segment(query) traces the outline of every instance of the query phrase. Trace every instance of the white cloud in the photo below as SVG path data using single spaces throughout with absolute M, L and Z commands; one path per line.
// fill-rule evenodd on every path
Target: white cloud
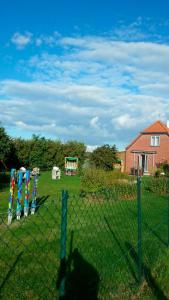
M 131 116 L 130 118 L 129 114 L 123 114 L 125 115 L 121 115 L 116 118 L 117 127 L 118 126 L 120 126 L 122 128 L 126 128 L 126 127 L 128 128 L 133 127 L 135 126 L 135 122 L 132 122 L 135 120 L 131 120 Z
M 25 48 L 27 45 L 31 43 L 32 37 L 33 36 L 32 33 L 28 32 L 26 32 L 23 34 L 22 34 L 18 32 L 17 32 L 15 33 L 14 33 L 13 37 L 12 35 L 11 41 L 16 47 L 16 48 L 20 50 Z
M 87 145 L 86 150 L 88 152 L 92 152 L 99 146 L 95 145 L 91 146 L 92 145 Z
M 94 116 L 96 117 L 93 117 L 90 121 L 91 126 L 95 128 L 98 128 L 99 126 L 98 122 L 99 120 L 98 116 Z
M 15 32 L 11 38 L 11 43 L 13 43 L 16 47 L 16 48 L 20 50 L 25 48 L 27 45 L 32 44 L 32 45 L 34 49 L 34 46 L 38 47 L 43 46 L 53 47 L 57 45 L 58 43 L 58 39 L 62 38 L 61 37 L 60 33 L 56 31 L 52 34 L 50 35 L 43 35 L 43 34 L 35 36 L 30 32 L 27 31 L 23 33 L 17 32 Z
M 54 33 L 53 35 L 41 35 L 34 39 L 35 45 L 38 46 L 38 47 L 43 45 L 52 46 L 52 47 L 56 45 L 57 41 L 59 35 L 58 35 Z
M 26 131 L 44 134 L 61 139 L 75 139 L 85 141 L 86 144 L 95 145 L 110 143 L 125 146 L 143 128 L 158 119 L 165 121 L 169 118 L 169 45 L 150 42 L 133 42 L 115 40 L 111 37 L 94 37 L 90 36 L 78 37 L 63 37 L 57 34 L 51 38 L 40 35 L 35 44 L 40 47 L 44 43 L 52 48 L 52 52 L 42 52 L 31 57 L 20 66 L 24 73 L 29 72 L 30 76 L 29 81 L 23 81 L 5 80 L 0 82 L 0 117 L 3 123 Z M 137 27 L 135 23 L 132 28 Z

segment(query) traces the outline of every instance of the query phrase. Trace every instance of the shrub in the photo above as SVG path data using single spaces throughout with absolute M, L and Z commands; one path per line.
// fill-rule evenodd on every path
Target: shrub
M 132 200 L 136 199 L 136 188 L 137 188 L 135 183 L 133 182 L 115 182 L 110 186 L 112 187 L 102 188 L 103 189 L 99 190 L 99 192 L 103 197 L 104 199 L 109 200 L 115 200 L 113 201 L 122 200 Z
M 167 177 L 168 175 L 169 177 L 169 164 L 165 163 L 163 165 L 163 170 Z
M 146 183 L 143 188 L 147 191 L 158 194 L 165 194 L 169 192 L 169 183 L 167 178 L 165 177 L 151 177 Z
M 155 176 L 158 177 L 162 174 L 160 173 L 165 173 L 166 176 L 169 177 L 169 164 L 166 162 L 162 163 L 160 163 L 156 166 L 158 167 L 156 171 L 155 172 Z
M 99 169 L 91 168 L 92 169 L 87 169 L 82 172 L 81 182 L 82 186 L 82 190 L 86 191 L 87 192 L 95 192 L 97 191 L 102 187 L 105 173 L 104 171 Z
M 154 176 L 157 178 L 158 177 L 160 177 L 161 170 L 159 169 L 158 168 L 155 172 Z
M 135 190 L 134 186 L 133 178 L 129 176 L 126 174 L 121 173 L 118 171 L 105 171 L 101 169 L 88 169 L 83 172 L 81 182 L 81 192 L 86 193 L 98 193 L 102 195 L 105 199 L 109 199 L 110 198 L 115 200 L 120 199 L 130 199 L 134 197 L 136 191 Z

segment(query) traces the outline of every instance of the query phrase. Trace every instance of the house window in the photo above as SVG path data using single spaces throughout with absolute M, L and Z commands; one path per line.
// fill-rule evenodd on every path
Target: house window
M 151 146 L 159 146 L 160 144 L 160 137 L 158 136 L 151 136 Z

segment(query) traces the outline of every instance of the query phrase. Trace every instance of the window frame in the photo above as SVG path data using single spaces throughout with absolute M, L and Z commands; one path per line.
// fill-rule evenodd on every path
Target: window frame
M 150 144 L 152 147 L 156 147 L 160 146 L 160 136 L 158 135 L 154 135 L 150 137 L 152 138 L 151 139 Z M 157 142 L 158 140 L 158 144 Z

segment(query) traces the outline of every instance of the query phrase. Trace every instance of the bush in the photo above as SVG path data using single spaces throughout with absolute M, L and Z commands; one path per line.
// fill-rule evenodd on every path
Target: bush
M 163 165 L 163 170 L 166 176 L 169 176 L 169 164 L 165 163 Z
M 104 175 L 105 175 L 103 170 L 91 168 L 92 169 L 89 169 L 83 170 L 81 179 L 82 189 L 83 191 L 88 192 L 95 192 L 99 190 L 103 185 Z
M 157 178 L 160 177 L 161 170 L 159 169 L 158 168 L 155 172 L 154 176 Z
M 130 199 L 134 197 L 135 197 L 136 191 L 135 186 L 136 186 L 133 181 L 133 178 L 129 176 L 126 174 L 121 173 L 118 171 L 105 171 L 101 169 L 90 169 L 83 171 L 81 183 L 81 192 L 86 193 L 98 193 L 102 195 L 106 199 L 110 199 L 110 198 L 115 200 L 120 199 Z
M 157 177 L 161 176 L 161 173 L 164 173 L 168 178 L 169 176 L 169 164 L 166 162 L 162 163 L 160 163 L 156 166 L 158 167 L 155 172 L 155 177 Z
M 146 183 L 144 187 L 143 188 L 147 191 L 161 195 L 163 194 L 167 194 L 169 191 L 169 183 L 167 178 L 165 177 L 158 177 L 160 178 L 156 177 L 151 177 Z
M 136 199 L 136 190 L 137 188 L 135 183 L 130 181 L 131 182 L 124 182 L 126 183 L 120 182 L 115 182 L 110 186 L 112 187 L 102 188 L 100 191 L 99 189 L 99 193 L 103 196 L 104 199 L 109 200 L 115 200 L 113 201 L 122 200 L 132 200 Z

